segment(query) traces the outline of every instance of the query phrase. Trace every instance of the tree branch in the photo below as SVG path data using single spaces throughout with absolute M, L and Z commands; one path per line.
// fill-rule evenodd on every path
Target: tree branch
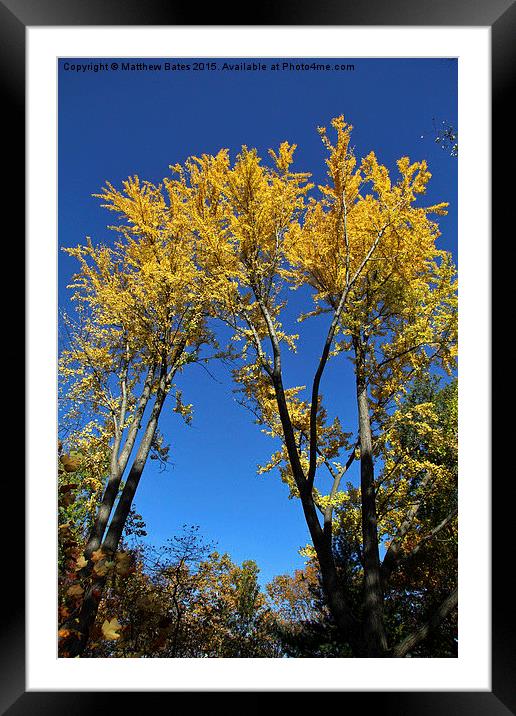
M 332 502 L 338 491 L 342 478 L 349 468 L 355 459 L 355 455 L 356 445 L 350 454 L 344 467 L 339 472 L 334 479 L 334 480 L 330 494 L 330 499 L 324 514 L 324 529 L 325 533 L 329 533 L 331 535 L 333 508 Z
M 391 543 L 384 557 L 381 567 L 381 574 L 383 583 L 387 581 L 395 567 L 397 562 L 400 557 L 401 547 L 402 540 L 408 531 L 423 501 L 419 500 L 408 511 L 395 539 Z M 431 476 L 428 472 L 423 479 L 420 486 L 424 489 L 430 480 Z
M 408 553 L 399 558 L 399 561 L 404 563 L 414 558 L 422 548 L 425 543 L 431 539 L 447 526 L 452 519 L 457 515 L 457 509 L 455 508 L 435 527 L 426 535 L 422 537 L 419 543 Z
M 281 372 L 281 358 L 279 342 L 272 318 L 269 311 L 262 298 L 255 286 L 252 286 L 254 294 L 260 308 L 263 317 L 266 323 L 273 352 L 274 366 L 271 377 L 276 397 L 280 419 L 284 435 L 285 442 L 295 481 L 300 493 L 304 493 L 305 487 L 305 477 L 297 449 L 294 431 L 288 407 L 283 384 Z
M 392 656 L 396 658 L 403 658 L 428 636 L 430 632 L 438 626 L 452 611 L 458 605 L 458 589 L 456 588 L 449 594 L 429 620 L 418 629 L 413 632 L 392 649 Z
M 315 476 L 317 455 L 316 453 L 317 435 L 317 418 L 320 382 L 326 365 L 336 329 L 339 322 L 349 293 L 361 274 L 373 253 L 376 249 L 387 225 L 376 233 L 377 235 L 366 255 L 352 278 L 347 282 L 345 290 L 343 291 L 336 309 L 326 339 L 321 356 L 314 378 L 312 388 L 310 416 L 310 458 L 308 474 L 307 476 L 308 488 L 312 489 Z

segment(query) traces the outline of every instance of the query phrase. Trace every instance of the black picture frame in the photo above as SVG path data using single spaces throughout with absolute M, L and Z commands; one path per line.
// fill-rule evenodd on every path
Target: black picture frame
M 514 204 L 509 194 L 512 186 L 503 177 L 503 168 L 510 164 L 514 153 L 513 130 L 514 118 L 509 106 L 516 65 L 516 5 L 513 0 L 392 0 L 344 1 L 338 4 L 333 0 L 272 2 L 268 0 L 252 4 L 253 22 L 241 11 L 247 8 L 213 4 L 199 7 L 194 4 L 158 0 L 0 0 L 0 84 L 3 101 L 4 143 L 14 147 L 16 154 L 12 161 L 4 160 L 4 197 L 8 196 L 11 209 L 20 219 L 12 230 L 12 242 L 22 247 L 23 206 L 25 126 L 25 50 L 26 28 L 38 26 L 165 25 L 177 26 L 198 25 L 253 25 L 442 26 L 482 26 L 491 28 L 492 46 L 492 235 L 502 235 L 503 227 L 509 227 L 509 212 Z M 408 716 L 431 715 L 505 716 L 516 711 L 516 679 L 512 664 L 516 650 L 513 625 L 513 588 L 504 588 L 509 560 L 511 518 L 504 508 L 507 498 L 498 480 L 493 480 L 492 558 L 493 578 L 492 607 L 492 692 L 345 692 L 345 708 L 377 709 L 384 715 Z M 117 710 L 119 694 L 111 692 L 25 691 L 25 630 L 23 542 L 18 524 L 14 550 L 19 560 L 12 559 L 13 552 L 9 550 L 9 570 L 5 577 L 4 595 L 9 603 L 4 607 L 0 650 L 0 712 L 14 716 L 29 714 L 77 714 Z M 4 473 L 4 505 L 24 504 L 24 484 L 12 469 Z M 172 692 L 130 694 L 133 708 L 141 708 L 144 697 L 146 709 L 158 698 L 170 700 Z M 493 443 L 491 455 L 498 454 Z

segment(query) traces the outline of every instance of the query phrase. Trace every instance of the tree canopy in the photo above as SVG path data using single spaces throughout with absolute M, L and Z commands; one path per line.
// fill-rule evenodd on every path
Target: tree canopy
M 417 653 L 424 641 L 452 618 L 456 604 L 457 407 L 455 375 L 457 351 L 457 280 L 451 256 L 438 248 L 438 217 L 446 213 L 446 201 L 427 206 L 422 200 L 431 176 L 426 162 L 399 158 L 395 176 L 371 152 L 359 161 L 351 144 L 352 127 L 340 116 L 318 130 L 326 153 L 327 182 L 315 188 L 307 172 L 293 171 L 295 145 L 284 142 L 263 161 L 256 150 L 244 146 L 232 162 L 228 149 L 171 166 L 172 174 L 157 185 L 130 176 L 119 191 L 109 182 L 97 197 L 120 219 L 111 245 L 87 243 L 66 251 L 79 261 L 79 271 L 71 285 L 77 315 L 64 317 L 68 340 L 60 365 L 69 421 L 79 422 L 67 437 L 64 455 L 89 453 L 89 461 L 80 460 L 85 508 L 74 516 L 83 529 L 74 531 L 80 553 L 68 596 L 74 600 L 61 627 L 65 655 L 83 654 L 107 603 L 109 575 L 125 576 L 119 564 L 137 564 L 131 582 L 158 595 L 160 619 L 173 602 L 177 632 L 171 637 L 170 622 L 158 639 L 166 653 L 178 648 L 179 631 L 191 617 L 224 625 L 216 655 L 279 655 L 272 634 L 294 635 L 297 642 L 312 629 L 309 643 L 329 643 L 342 655 L 386 657 Z M 300 507 L 312 541 L 306 548 L 310 572 L 276 580 L 268 591 L 277 608 L 273 619 L 257 584 L 257 565 L 248 561 L 238 568 L 216 554 L 192 573 L 186 559 L 170 565 L 176 581 L 144 570 L 143 563 L 119 550 L 142 472 L 150 454 L 166 460 L 168 449 L 157 426 L 168 394 L 175 390 L 175 410 L 190 421 L 192 406 L 183 404 L 179 380 L 189 363 L 207 359 L 206 347 L 217 346 L 218 324 L 230 329 L 230 343 L 213 355 L 231 362 L 236 392 L 277 446 L 261 473 L 277 471 Z M 297 320 L 327 322 L 316 365 L 304 367 L 305 385 L 286 385 L 284 352 L 294 353 L 303 336 L 288 325 L 288 291 L 310 291 L 311 300 Z M 323 391 L 327 364 L 346 359 L 351 363 L 350 385 L 331 385 L 333 405 L 355 404 L 355 421 L 327 409 Z M 105 622 L 104 638 L 115 642 L 123 618 L 130 620 L 130 604 L 117 594 L 118 614 Z M 450 655 L 453 646 L 443 635 L 434 648 Z M 359 482 L 342 481 L 355 462 L 359 470 Z M 219 637 L 214 633 L 200 650 L 207 656 Z M 200 601 L 190 600 L 206 572 Z M 220 598 L 228 600 L 220 615 Z M 179 606 L 178 588 L 186 601 Z

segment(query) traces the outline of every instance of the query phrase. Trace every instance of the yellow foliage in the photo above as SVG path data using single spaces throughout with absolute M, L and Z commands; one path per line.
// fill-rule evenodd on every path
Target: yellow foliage
M 440 232 L 435 218 L 446 214 L 446 201 L 424 207 L 424 197 L 431 175 L 426 162 L 400 157 L 395 177 L 373 152 L 358 161 L 351 144 L 352 127 L 341 115 L 331 120 L 331 130 L 318 129 L 326 154 L 327 180 L 311 196 L 310 174 L 292 171 L 296 146 L 285 141 L 269 153 L 273 166 L 265 165 L 255 149 L 244 146 L 232 162 L 228 150 L 189 158 L 158 185 L 130 176 L 118 190 L 108 182 L 99 196 L 107 209 L 119 217 L 114 244 L 94 246 L 93 242 L 65 250 L 79 261 L 80 270 L 71 284 L 80 319 L 72 347 L 62 352 L 60 369 L 67 396 L 73 405 L 92 404 L 98 418 L 96 426 L 82 437 L 95 443 L 89 458 L 92 491 L 97 494 L 109 447 L 119 431 L 130 426 L 136 400 L 134 392 L 150 367 L 164 363 L 178 371 L 195 358 L 200 345 L 212 341 L 208 319 L 222 320 L 232 331 L 232 342 L 226 353 L 237 360 L 233 375 L 244 403 L 251 408 L 265 432 L 281 443 L 259 473 L 278 469 L 293 498 L 300 494 L 299 474 L 294 480 L 291 454 L 285 436 L 285 424 L 289 421 L 301 470 L 307 476 L 315 455 L 310 455 L 310 433 L 316 432 L 315 466 L 326 469 L 332 485 L 338 485 L 347 468 L 345 458 L 356 449 L 356 426 L 345 432 L 338 417 L 329 416 L 318 391 L 313 409 L 305 386 L 279 388 L 282 375 L 281 350 L 295 351 L 299 337 L 284 330 L 285 288 L 309 287 L 313 292 L 313 307 L 299 319 L 328 313 L 336 328 L 330 336 L 329 357 L 348 357 L 368 390 L 372 423 L 379 433 L 374 456 L 384 462 L 383 481 L 377 488 L 382 510 L 380 532 L 387 535 L 401 519 L 401 508 L 393 518 L 391 494 L 403 505 L 408 499 L 408 482 L 421 470 L 434 473 L 437 481 L 448 479 L 437 466 L 406 455 L 402 473 L 396 466 L 401 443 L 395 429 L 396 413 L 412 380 L 438 365 L 450 374 L 455 368 L 457 353 L 457 275 L 449 254 L 437 248 Z M 320 478 L 311 495 L 320 511 L 334 513 L 336 522 L 356 534 L 360 533 L 360 492 L 350 487 L 324 491 Z M 418 430 L 439 444 L 430 406 L 416 406 Z M 192 408 L 177 389 L 175 409 L 188 423 Z M 126 395 L 112 393 L 113 375 L 120 381 L 126 366 Z M 123 425 L 115 420 L 125 403 Z M 284 400 L 282 420 L 278 403 L 280 392 Z M 306 380 L 309 392 L 313 373 Z

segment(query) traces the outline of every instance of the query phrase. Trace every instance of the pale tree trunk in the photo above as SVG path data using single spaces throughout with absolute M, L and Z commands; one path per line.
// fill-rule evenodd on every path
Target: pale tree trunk
M 102 546 L 103 550 L 108 553 L 115 552 L 118 546 L 143 470 L 147 460 L 156 431 L 160 414 L 166 397 L 166 391 L 163 379 L 163 385 L 160 385 L 146 429 L 124 487 Z
M 384 626 L 383 611 L 383 594 L 379 553 L 373 455 L 372 454 L 372 437 L 369 404 L 365 374 L 363 346 L 358 338 L 354 340 L 356 364 L 356 387 L 359 423 L 361 502 L 364 580 L 363 624 L 365 656 L 374 657 L 383 656 L 387 649 L 387 643 Z
M 102 550 L 108 557 L 114 555 L 118 547 L 135 494 L 147 460 L 156 431 L 159 418 L 166 398 L 169 382 L 163 370 L 150 416 L 137 452 L 102 546 Z M 93 625 L 95 621 L 99 605 L 106 583 L 106 576 L 98 576 L 92 571 L 91 581 L 85 590 L 78 621 L 69 625 L 79 632 L 79 637 L 70 644 L 70 657 L 80 656 L 86 648 Z
M 115 441 L 112 452 L 110 476 L 101 502 L 98 508 L 94 523 L 89 536 L 83 553 L 88 560 L 92 553 L 100 547 L 111 513 L 117 497 L 120 484 L 130 456 L 134 446 L 144 412 L 150 398 L 155 367 L 151 366 L 148 370 L 140 398 L 136 406 L 131 424 L 128 430 L 125 441 L 122 448 L 121 434 L 123 430 L 123 420 L 125 413 L 125 409 L 121 410 L 119 429 L 120 435 Z

